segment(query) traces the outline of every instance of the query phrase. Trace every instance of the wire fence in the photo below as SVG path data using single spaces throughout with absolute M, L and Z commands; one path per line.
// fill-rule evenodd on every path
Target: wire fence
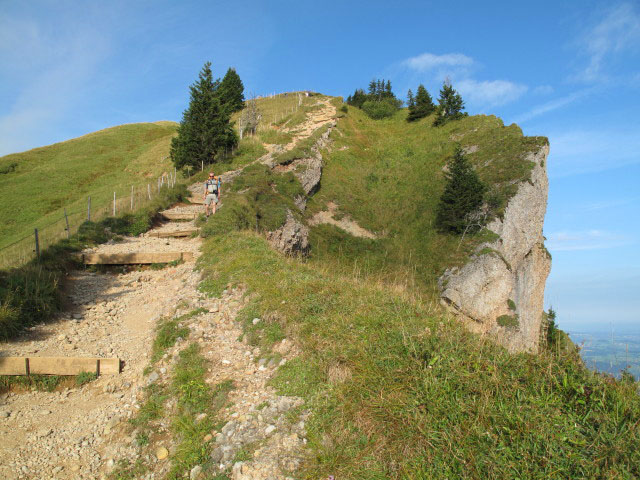
M 37 256 L 39 252 L 61 240 L 76 235 L 81 224 L 88 220 L 98 221 L 110 216 L 132 212 L 151 203 L 156 195 L 164 188 L 174 185 L 177 181 L 177 172 L 164 174 L 155 181 L 146 185 L 116 186 L 111 199 L 88 197 L 84 206 L 80 207 L 77 202 L 65 209 L 48 223 L 40 225 L 33 231 L 7 245 L 0 247 L 0 269 L 9 268 L 25 264 Z M 273 124 L 294 113 L 303 105 L 309 105 L 313 93 L 306 91 L 264 94 L 253 98 L 262 100 L 260 107 L 263 115 L 257 130 L 259 131 L 270 128 Z M 203 162 L 200 168 L 195 167 L 185 171 L 189 178 L 184 180 L 188 182 L 191 176 L 207 169 L 210 165 Z M 224 160 L 235 155 L 235 149 L 222 151 L 216 161 Z
M 170 173 L 164 174 L 152 183 L 133 185 L 127 188 L 120 185 L 115 189 L 111 198 L 105 199 L 103 194 L 100 199 L 88 196 L 83 207 L 79 207 L 75 201 L 74 208 L 66 208 L 48 223 L 41 224 L 31 232 L 7 245 L 0 248 L 0 268 L 5 269 L 22 265 L 33 259 L 43 250 L 61 240 L 77 234 L 79 226 L 87 220 L 99 221 L 109 216 L 114 216 L 126 213 L 132 213 L 150 204 L 163 189 L 174 186 L 177 182 L 177 171 Z

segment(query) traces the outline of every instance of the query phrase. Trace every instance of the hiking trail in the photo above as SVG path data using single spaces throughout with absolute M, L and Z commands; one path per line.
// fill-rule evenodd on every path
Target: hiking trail
M 112 267 L 103 271 L 81 270 L 69 274 L 65 293 L 66 307 L 55 321 L 30 328 L 20 338 L 0 344 L 0 356 L 82 356 L 117 357 L 124 363 L 120 375 L 104 375 L 82 386 L 71 384 L 54 392 L 13 390 L 0 396 L 0 475 L 8 479 L 106 479 L 121 459 L 137 460 L 143 451 L 128 420 L 134 417 L 144 400 L 144 388 L 151 383 L 169 384 L 179 352 L 192 342 L 198 343 L 208 363 L 206 382 L 212 385 L 231 379 L 235 387 L 229 395 L 230 403 L 220 413 L 224 427 L 207 435 L 214 467 L 213 475 L 226 472 L 234 480 L 287 478 L 300 464 L 306 439 L 305 422 L 308 413 L 300 409 L 302 399 L 279 396 L 267 383 L 277 368 L 297 355 L 293 341 L 285 338 L 273 348 L 281 358 L 279 362 L 241 341 L 242 327 L 235 319 L 246 300 L 242 288 L 225 290 L 219 298 L 211 298 L 199 292 L 200 273 L 194 269 L 202 243 L 201 237 L 159 238 L 152 235 L 196 228 L 195 220 L 164 222 L 139 237 L 127 237 L 88 249 L 83 253 L 192 252 L 195 259 L 160 269 Z M 188 337 L 177 341 L 147 375 L 143 373 L 149 363 L 156 325 L 160 319 L 180 316 L 197 309 L 203 312 L 185 322 L 189 329 Z M 294 141 L 280 148 L 270 148 L 268 153 L 254 162 L 268 162 L 276 151 L 288 151 L 316 129 L 334 120 L 335 108 L 325 101 L 322 109 L 310 112 L 307 121 L 298 126 Z M 162 452 L 164 448 L 169 456 L 144 454 L 152 469 L 140 478 L 163 479 L 170 467 L 177 440 L 170 435 L 170 426 L 167 422 L 160 429 L 167 432 L 151 451 Z M 203 206 L 179 203 L 167 211 L 176 213 L 201 213 Z M 239 451 L 259 444 L 251 460 L 233 461 Z M 204 476 L 201 466 L 196 466 L 184 474 L 193 480 Z M 223 174 L 224 183 L 232 181 L 243 169 Z M 197 197 L 202 197 L 202 185 L 198 183 L 188 188 Z

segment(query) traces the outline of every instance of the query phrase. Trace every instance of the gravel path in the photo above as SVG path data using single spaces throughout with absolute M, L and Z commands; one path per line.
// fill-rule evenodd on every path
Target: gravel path
M 87 356 L 118 357 L 125 363 L 121 374 L 101 377 L 85 385 L 52 392 L 16 392 L 0 395 L 0 475 L 5 479 L 106 479 L 120 459 L 139 459 L 142 454 L 128 420 L 134 416 L 144 398 L 144 388 L 151 382 L 168 383 L 178 352 L 193 340 L 199 342 L 210 365 L 206 380 L 213 385 L 225 380 L 233 380 L 235 388 L 230 395 L 231 404 L 221 413 L 227 421 L 220 431 L 212 431 L 208 439 L 212 460 L 219 473 L 226 472 L 234 480 L 290 479 L 300 464 L 306 442 L 305 422 L 308 415 L 299 398 L 278 396 L 268 382 L 278 367 L 297 355 L 296 347 L 287 338 L 275 346 L 276 357 L 242 343 L 241 327 L 235 319 L 245 300 L 242 290 L 225 291 L 219 299 L 206 298 L 196 290 L 201 276 L 194 269 L 194 261 L 159 270 L 143 269 L 120 273 L 73 272 L 69 279 L 67 291 L 68 308 L 55 322 L 36 326 L 14 341 L 0 344 L 0 356 Z M 202 307 L 207 311 L 190 322 L 190 338 L 176 344 L 147 377 L 142 374 L 148 362 L 156 324 L 161 317 L 182 314 Z M 145 235 L 86 249 L 87 253 L 169 252 L 181 251 L 200 255 L 201 238 L 156 238 Z M 166 460 L 147 455 L 144 459 L 152 464 L 152 470 L 141 478 L 161 479 L 168 470 L 175 445 L 168 431 L 168 425 L 163 425 L 167 433 L 161 446 L 170 454 Z M 296 133 L 297 141 L 331 119 L 329 106 L 313 115 Z M 163 223 L 153 231 L 172 231 L 196 228 L 193 221 Z M 178 204 L 168 211 L 202 213 L 202 205 Z M 193 480 L 204 477 L 201 466 L 196 466 L 184 475 Z M 252 452 L 252 459 L 233 462 L 240 450 Z M 225 175 L 228 182 L 242 169 Z M 272 156 L 270 152 L 256 161 L 264 161 Z

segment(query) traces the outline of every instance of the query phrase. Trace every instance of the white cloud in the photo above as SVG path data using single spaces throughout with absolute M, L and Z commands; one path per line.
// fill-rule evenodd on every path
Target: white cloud
M 528 89 L 527 85 L 518 84 L 511 82 L 502 80 L 486 81 L 478 81 L 471 79 L 465 79 L 458 82 L 455 86 L 464 98 L 468 99 L 471 103 L 488 106 L 494 106 L 503 105 L 516 100 L 522 96 Z
M 548 85 L 542 85 L 535 87 L 532 91 L 534 94 L 539 95 L 548 95 L 553 93 L 554 92 L 554 88 L 552 86 Z
M 574 79 L 586 82 L 595 82 L 606 80 L 610 75 L 611 64 L 610 60 L 615 55 L 628 50 L 637 49 L 640 44 L 640 15 L 633 4 L 624 3 L 612 8 L 600 22 L 582 36 L 578 42 L 582 51 L 588 58 L 588 64 Z
M 564 231 L 551 233 L 547 234 L 547 240 L 546 244 L 551 252 L 558 251 L 567 251 L 590 250 L 605 249 L 619 247 L 634 243 L 632 238 L 621 234 L 594 229 L 586 231 Z
M 528 90 L 528 86 L 504 80 L 488 80 L 480 81 L 472 77 L 471 73 L 478 65 L 474 59 L 461 53 L 450 53 L 439 55 L 426 52 L 419 55 L 408 58 L 400 62 L 400 71 L 394 74 L 408 74 L 411 85 L 419 82 L 430 83 L 439 83 L 448 77 L 452 80 L 453 85 L 463 96 L 468 103 L 478 107 L 482 107 L 503 105 L 518 99 Z
M 590 89 L 585 89 L 573 93 L 567 96 L 556 99 L 533 108 L 529 111 L 514 118 L 512 122 L 520 124 L 539 116 L 568 105 L 581 98 L 586 96 L 593 91 Z
M 423 54 L 403 60 L 402 64 L 416 71 L 423 72 L 444 67 L 469 67 L 474 63 L 473 59 L 463 54 L 457 53 L 453 53 L 440 55 L 436 55 L 431 53 L 423 53 Z

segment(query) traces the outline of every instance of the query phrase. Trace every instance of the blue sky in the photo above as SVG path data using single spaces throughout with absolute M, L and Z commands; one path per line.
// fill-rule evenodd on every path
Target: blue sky
M 188 89 L 205 61 L 211 60 L 219 77 L 231 66 L 237 68 L 248 93 L 260 94 L 305 89 L 345 96 L 375 77 L 390 78 L 398 95 L 423 82 L 434 96 L 447 75 L 466 100 L 469 113 L 497 114 L 508 124 L 516 121 L 528 135 L 548 135 L 552 147 L 549 160 L 550 196 L 545 231 L 554 264 L 547 288 L 547 302 L 557 310 L 561 326 L 571 330 L 610 330 L 640 332 L 640 266 L 638 213 L 640 209 L 640 3 L 593 1 L 484 2 L 274 1 L 268 2 L 164 1 L 57 2 L 0 0 L 0 155 L 46 145 L 120 123 L 179 119 L 188 101 Z

